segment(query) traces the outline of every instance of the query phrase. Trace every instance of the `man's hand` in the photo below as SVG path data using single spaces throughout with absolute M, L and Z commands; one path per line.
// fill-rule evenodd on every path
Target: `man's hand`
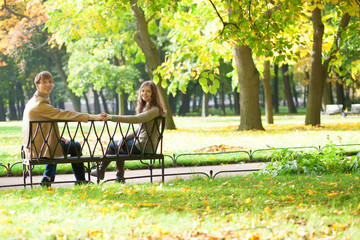
M 103 114 L 102 112 L 101 114 L 93 115 L 95 114 L 90 114 L 89 116 L 89 120 L 102 121 L 106 120 L 105 119 L 105 116 L 104 118 L 102 114 Z
M 112 117 L 110 117 L 112 116 L 104 112 L 101 113 L 96 115 L 90 114 L 89 116 L 89 120 L 102 121 L 106 121 L 111 120 Z

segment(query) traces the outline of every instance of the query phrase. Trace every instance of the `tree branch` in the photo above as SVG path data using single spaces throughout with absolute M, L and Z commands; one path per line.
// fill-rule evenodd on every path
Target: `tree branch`
M 235 26 L 239 31 L 241 29 L 234 23 L 229 22 L 225 22 L 221 16 L 212 0 L 209 0 L 209 1 L 213 7 L 216 13 L 221 21 L 223 25 L 223 28 L 220 34 L 218 35 L 220 36 L 222 35 L 227 25 L 231 25 Z
M 6 9 L 7 10 L 12 14 L 19 17 L 24 18 L 26 18 L 30 20 L 30 17 L 27 16 L 20 13 L 15 12 L 7 6 L 6 1 L 7 0 L 4 0 L 4 4 L 2 8 L 0 9 L 2 10 Z
M 340 47 L 341 34 L 349 24 L 350 20 L 351 17 L 350 17 L 349 13 L 345 12 L 343 15 L 335 38 L 331 49 L 330 51 L 330 55 L 325 59 L 324 64 L 328 64 L 330 61 L 336 57 L 336 53 L 339 51 Z

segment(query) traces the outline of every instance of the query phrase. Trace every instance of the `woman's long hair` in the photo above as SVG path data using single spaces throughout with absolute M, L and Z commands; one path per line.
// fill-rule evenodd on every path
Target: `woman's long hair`
M 144 112 L 150 109 L 151 109 L 151 107 L 155 106 L 159 108 L 159 112 L 160 116 L 164 116 L 166 112 L 165 111 L 158 89 L 156 85 L 153 81 L 149 80 L 142 83 L 140 87 L 138 97 L 138 101 L 136 109 L 137 114 Z M 142 99 L 141 95 L 142 89 L 146 86 L 150 86 L 151 90 L 151 99 L 149 103 L 148 103 Z

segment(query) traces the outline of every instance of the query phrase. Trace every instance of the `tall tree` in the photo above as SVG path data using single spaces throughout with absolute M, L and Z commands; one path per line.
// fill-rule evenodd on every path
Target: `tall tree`
M 95 39 L 101 45 L 93 44 L 86 46 L 88 53 L 86 56 L 81 57 L 81 55 L 72 53 L 71 59 L 82 58 L 84 62 L 96 62 L 96 69 L 83 66 L 77 69 L 76 65 L 69 64 L 71 79 L 73 89 L 79 80 L 85 81 L 93 83 L 95 88 L 99 90 L 100 88 L 117 81 L 116 85 L 118 93 L 124 90 L 129 93 L 131 98 L 134 99 L 134 92 L 130 89 L 139 85 L 138 81 L 128 77 L 131 73 L 134 77 L 134 71 L 131 70 L 131 64 L 141 61 L 146 62 L 146 71 L 149 79 L 153 79 L 153 71 L 161 62 L 158 50 L 151 37 L 150 31 L 154 31 L 155 12 L 147 12 L 146 17 L 142 8 L 138 6 L 137 1 L 117 1 L 111 0 L 94 4 L 93 1 L 64 1 L 60 2 L 53 0 L 50 3 L 52 8 L 51 12 L 51 16 L 47 24 L 54 37 L 53 39 L 60 43 L 78 45 L 74 48 L 79 50 L 78 42 L 88 42 Z M 159 81 L 158 86 L 167 111 L 167 116 L 166 127 L 172 129 L 175 127 L 168 101 L 168 97 L 161 81 Z M 109 56 L 120 59 L 122 66 L 128 70 L 123 72 L 125 77 L 119 76 L 120 68 L 115 68 L 108 62 Z M 86 79 L 77 73 L 87 69 L 86 74 L 91 79 Z M 105 77 L 94 77 L 100 75 L 106 71 Z M 114 82 L 104 78 L 110 75 Z M 117 69 L 115 75 L 111 69 Z M 105 67 L 100 68 L 105 61 Z M 99 59 L 99 54 L 104 55 Z M 68 31 L 70 22 L 70 27 L 71 31 Z M 151 28 L 147 27 L 151 23 Z M 95 54 L 98 58 L 94 59 Z M 134 44 L 134 39 L 137 44 Z
M 135 41 L 139 46 L 142 50 L 146 58 L 146 70 L 151 80 L 155 79 L 154 78 L 154 72 L 161 64 L 161 60 L 159 54 L 159 50 L 154 43 L 151 38 L 149 32 L 148 23 L 146 19 L 145 20 L 145 15 L 143 10 L 138 4 L 138 0 L 130 0 L 131 8 L 134 14 L 136 24 L 137 28 L 137 32 L 135 35 Z M 172 115 L 168 97 L 166 91 L 162 86 L 162 82 L 160 74 L 158 75 L 158 79 L 155 80 L 157 83 L 158 88 L 163 101 L 167 112 L 166 115 L 166 129 L 176 129 L 175 124 Z
M 247 46 L 236 46 L 234 49 L 234 54 L 237 71 L 238 74 L 241 92 L 240 93 L 240 123 L 239 130 L 250 130 L 255 129 L 260 130 L 264 130 L 261 121 L 261 114 L 259 102 L 259 73 L 254 64 L 252 57 L 251 49 Z
M 63 66 L 62 51 L 53 45 L 52 48 L 48 43 L 50 36 L 43 29 L 47 20 L 47 9 L 43 2 L 35 0 L 27 1 L 3 0 L 1 8 L 3 10 L 0 25 L 1 30 L 0 33 L 0 51 L 21 60 L 21 63 L 26 64 L 26 57 L 36 51 L 40 51 L 51 58 L 55 64 L 59 75 L 64 83 L 67 84 L 67 77 Z M 76 110 L 80 112 L 80 100 L 78 96 L 77 98 L 69 89 L 68 94 Z
M 263 82 L 265 98 L 265 116 L 268 124 L 272 124 L 274 123 L 273 116 L 273 110 L 272 97 L 270 81 L 270 62 L 269 60 L 265 60 L 264 67 Z
M 182 65 L 188 66 L 191 60 L 197 64 L 182 70 L 182 77 L 174 78 L 172 84 L 177 84 L 180 88 L 188 82 L 189 75 L 198 80 L 203 87 L 208 87 L 203 90 L 217 90 L 216 81 L 210 81 L 210 85 L 206 85 L 206 81 L 200 76 L 196 78 L 199 74 L 192 74 L 193 69 L 206 69 L 209 61 L 216 63 L 220 57 L 228 59 L 235 58 L 236 70 L 233 75 L 234 87 L 240 86 L 240 130 L 263 129 L 259 101 L 260 73 L 253 59 L 266 56 L 275 61 L 282 61 L 286 59 L 296 59 L 292 46 L 297 40 L 299 36 L 294 27 L 293 34 L 287 34 L 285 30 L 288 26 L 291 26 L 301 13 L 300 7 L 300 1 L 296 1 L 291 4 L 287 2 L 283 4 L 276 1 L 260 1 L 255 4 L 250 0 L 232 1 L 216 1 L 208 0 L 206 1 L 198 1 L 196 5 L 189 1 L 181 1 L 181 6 L 176 13 L 176 19 L 172 20 L 166 17 L 166 24 L 174 29 L 171 33 L 171 43 L 184 51 L 175 51 L 169 54 L 169 58 L 166 63 L 173 63 L 173 67 L 168 67 L 168 64 L 163 64 L 164 76 L 168 73 L 169 68 L 174 73 L 178 71 Z M 217 65 L 210 68 L 213 72 L 212 79 L 216 79 Z M 197 53 L 195 58 L 190 53 Z
M 293 96 L 291 91 L 290 80 L 290 75 L 288 63 L 281 66 L 282 73 L 284 85 L 284 91 L 287 103 L 289 113 L 295 113 L 297 112 L 296 107 L 293 100 Z
M 279 67 L 278 64 L 274 64 L 274 73 L 273 88 L 273 101 L 274 109 L 275 113 L 279 113 L 279 95 L 278 77 L 278 71 Z
M 342 34 L 345 30 L 349 23 L 350 19 L 350 15 L 348 12 L 344 12 L 341 19 L 338 30 L 333 42 L 331 49 L 327 55 L 325 55 L 325 59 L 323 61 L 323 56 L 324 54 L 322 50 L 324 30 L 324 25 L 323 23 L 321 9 L 317 6 L 312 12 L 313 34 L 313 47 L 312 64 L 309 91 L 305 122 L 306 125 L 319 125 L 321 122 L 320 116 L 320 112 L 324 87 L 326 79 L 329 74 L 329 65 L 331 60 L 335 58 L 340 48 L 340 42 Z

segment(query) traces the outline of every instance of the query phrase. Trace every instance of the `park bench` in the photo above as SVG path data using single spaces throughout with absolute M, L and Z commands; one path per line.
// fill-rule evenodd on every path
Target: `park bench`
M 99 172 L 99 163 L 102 161 L 116 161 L 120 160 L 129 161 L 139 161 L 147 166 L 150 171 L 150 181 L 153 182 L 153 175 L 152 170 L 155 163 L 158 160 L 161 166 L 162 176 L 162 180 L 164 183 L 164 156 L 162 152 L 163 142 L 163 135 L 165 124 L 165 117 L 156 117 L 150 132 L 146 131 L 148 136 L 145 145 L 141 150 L 141 154 L 133 154 L 131 150 L 135 147 L 135 143 L 139 141 L 138 136 L 135 137 L 135 141 L 130 150 L 130 154 L 122 154 L 118 152 L 114 154 L 107 154 L 108 145 L 115 140 L 125 139 L 130 133 L 134 133 L 138 124 L 140 128 L 146 128 L 146 123 L 135 124 L 116 122 L 110 122 L 106 121 L 102 122 L 89 121 L 88 123 L 58 120 L 30 121 L 29 132 L 29 140 L 26 146 L 22 146 L 21 151 L 21 155 L 23 167 L 23 177 L 24 187 L 26 187 L 26 179 L 28 175 L 30 179 L 30 185 L 33 186 L 33 170 L 35 166 L 49 164 L 61 164 L 84 163 L 89 182 L 91 178 L 90 172 L 92 167 L 96 167 Z M 72 142 L 78 141 L 81 145 L 82 156 L 70 157 L 65 152 L 63 157 L 54 157 L 56 148 L 61 148 L 61 138 L 64 137 Z M 55 131 L 57 126 L 59 126 L 59 134 L 56 134 L 56 140 L 55 149 L 49 149 L 50 157 L 44 159 L 42 152 L 46 149 L 51 131 Z M 40 149 L 36 148 L 34 142 L 39 140 L 43 142 Z M 25 156 L 24 147 L 29 147 L 30 151 L 30 156 Z M 154 133 L 158 135 L 158 141 L 154 143 L 151 137 Z M 50 124 L 50 128 L 47 133 L 44 130 L 44 124 Z M 97 178 L 97 184 L 101 180 Z
M 328 104 L 326 105 L 325 114 L 328 115 L 332 115 L 339 114 L 343 115 L 343 105 L 341 104 Z
M 355 114 L 359 114 L 360 116 L 360 104 L 351 104 L 350 110 L 351 111 L 347 113 L 352 115 Z

